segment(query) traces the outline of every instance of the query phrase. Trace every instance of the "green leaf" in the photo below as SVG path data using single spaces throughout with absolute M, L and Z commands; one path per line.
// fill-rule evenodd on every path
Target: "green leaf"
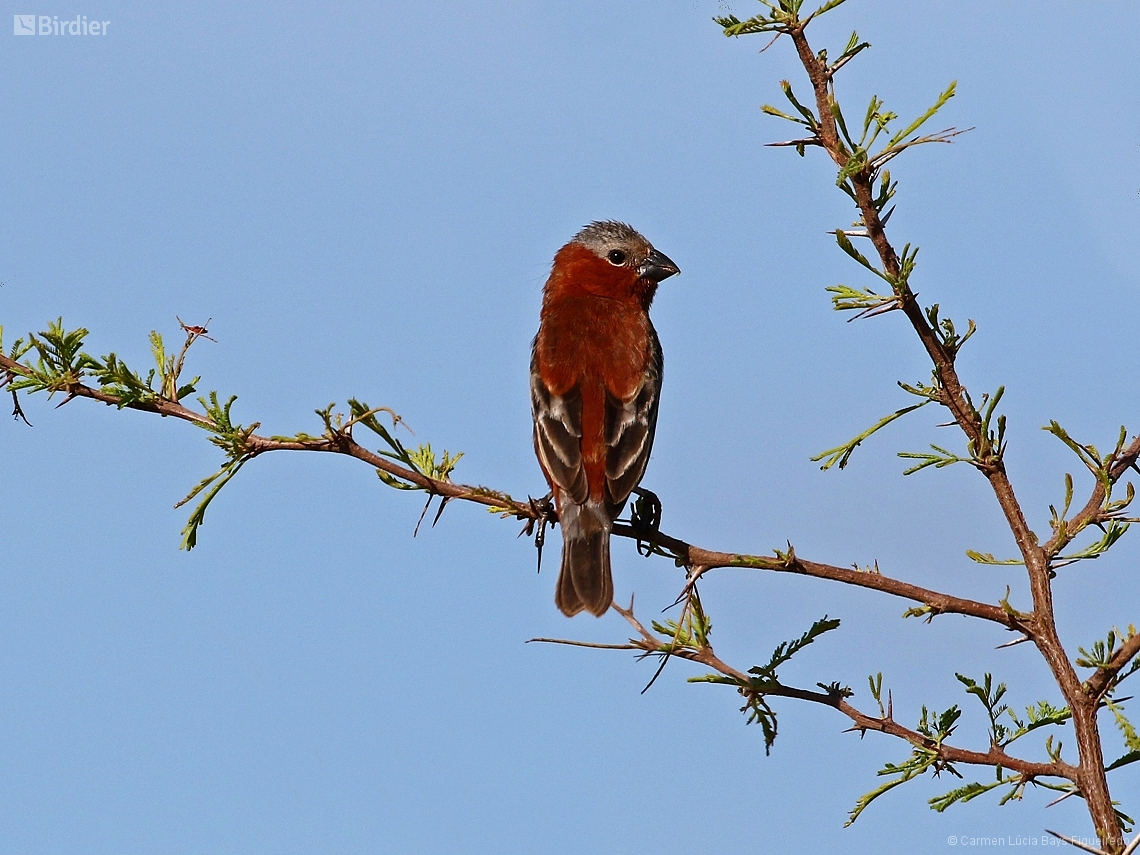
M 1106 766 L 1106 771 L 1112 771 L 1140 760 L 1140 751 L 1131 751 Z
M 837 230 L 834 232 L 838 246 L 848 255 L 867 269 L 886 281 L 891 282 L 891 278 L 871 264 L 871 262 L 856 249 L 845 232 L 841 230 Z
M 956 87 L 956 81 L 952 81 L 947 88 L 930 108 L 904 129 L 898 132 L 891 137 L 889 145 L 893 147 L 900 143 L 907 137 L 916 131 L 932 117 L 955 95 Z
M 851 321 L 864 317 L 871 317 L 900 307 L 898 296 L 893 294 L 889 296 L 877 294 L 869 289 L 863 290 L 850 287 L 842 284 L 828 286 L 825 290 L 833 294 L 832 298 L 833 308 L 837 311 L 857 310 L 858 314 L 847 320 Z
M 1076 552 L 1058 556 L 1058 560 L 1064 562 L 1071 562 L 1098 558 L 1114 545 L 1127 531 L 1130 523 L 1118 520 L 1110 520 L 1107 524 L 1100 539 Z
M 841 621 L 823 616 L 797 639 L 779 644 L 767 664 L 749 669 L 750 676 L 747 681 L 716 673 L 690 678 L 688 682 L 699 682 L 735 686 L 745 699 L 745 704 L 739 709 L 746 714 L 746 724 L 759 724 L 764 734 L 766 753 L 770 752 L 778 731 L 777 717 L 764 697 L 783 688 L 778 680 L 776 669 L 820 636 L 837 628 Z M 698 600 L 689 624 L 680 626 L 671 621 L 664 624 L 653 623 L 653 629 L 660 634 L 669 636 L 675 641 L 662 651 L 674 653 L 681 647 L 696 650 L 706 647 L 711 625 Z M 818 683 L 818 686 L 830 695 L 837 697 L 850 697 L 852 693 L 850 689 L 837 683 L 827 684 Z
M 1132 753 L 1140 752 L 1140 739 L 1135 728 L 1125 716 L 1122 704 L 1111 700 L 1106 700 L 1106 705 L 1113 714 L 1117 725 L 1123 736 L 1126 748 Z
M 939 813 L 943 812 L 957 802 L 965 803 L 991 790 L 1009 783 L 1009 781 L 1000 779 L 988 784 L 983 784 L 976 782 L 968 784 L 937 797 L 931 798 L 928 802 L 932 809 Z
M 940 469 L 959 462 L 972 462 L 968 459 L 960 457 L 938 446 L 931 444 L 931 448 L 934 453 L 918 452 L 898 452 L 897 456 L 904 459 L 913 459 L 923 461 L 916 465 L 904 470 L 903 475 L 911 475 L 931 466 Z
M 999 717 L 1009 709 L 1007 705 L 999 703 L 1008 689 L 1004 683 L 998 684 L 995 689 L 992 683 L 992 674 L 986 673 L 981 684 L 974 680 L 961 674 L 956 673 L 956 678 L 965 686 L 968 693 L 977 697 L 986 710 L 990 720 L 991 740 L 994 744 L 1003 744 L 1011 731 L 998 721 Z
M 197 545 L 197 532 L 204 521 L 206 509 L 224 486 L 230 481 L 251 457 L 246 457 L 229 461 L 217 472 L 203 480 L 183 499 L 175 507 L 179 507 L 190 501 L 197 495 L 208 487 L 201 500 L 192 513 L 182 532 L 183 538 L 180 548 L 189 551 Z
M 811 627 L 796 640 L 781 643 L 774 651 L 767 665 L 750 668 L 749 673 L 774 680 L 776 676 L 776 668 L 790 660 L 793 656 L 820 636 L 836 629 L 840 626 L 840 619 L 831 619 L 826 616 L 814 622 Z
M 931 402 L 927 399 L 917 404 L 908 406 L 884 417 L 869 428 L 844 444 L 822 452 L 810 458 L 814 462 L 824 461 L 820 468 L 825 471 L 838 464 L 840 469 L 844 469 L 855 449 L 864 441 L 876 432 L 900 417 L 920 408 Z
M 982 553 L 970 549 L 966 550 L 967 557 L 980 564 L 993 565 L 1024 565 L 1024 560 L 1012 558 L 1008 559 L 997 559 L 990 553 Z
M 845 827 L 852 825 L 869 805 L 884 794 L 933 768 L 937 768 L 938 758 L 936 753 L 915 747 L 907 760 L 900 764 L 886 763 L 877 774 L 881 776 L 895 776 L 895 777 L 860 797 L 850 812 Z M 946 766 L 948 770 L 955 774 L 952 767 Z

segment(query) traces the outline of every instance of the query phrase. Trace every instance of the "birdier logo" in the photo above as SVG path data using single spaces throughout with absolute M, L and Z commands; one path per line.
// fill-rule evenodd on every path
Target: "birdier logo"
M 25 15 L 15 14 L 14 19 L 14 35 L 68 35 L 99 36 L 106 35 L 111 22 L 107 20 L 90 20 L 84 15 L 78 15 L 73 19 L 60 20 L 56 15 Z

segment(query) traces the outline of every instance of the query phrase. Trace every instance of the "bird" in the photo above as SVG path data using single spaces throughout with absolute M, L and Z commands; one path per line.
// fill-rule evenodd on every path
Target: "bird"
M 612 524 L 645 473 L 654 440 L 663 371 L 662 349 L 648 313 L 659 282 L 680 272 L 677 265 L 628 224 L 608 220 L 589 223 L 555 254 L 549 278 L 544 285 L 539 328 L 533 342 L 530 379 L 535 454 L 550 488 L 564 539 L 554 604 L 569 618 L 585 610 L 600 618 L 614 602 L 609 543 Z

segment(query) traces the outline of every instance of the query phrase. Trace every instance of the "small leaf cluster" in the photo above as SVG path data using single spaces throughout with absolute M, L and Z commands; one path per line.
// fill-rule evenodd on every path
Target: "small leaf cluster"
M 778 0 L 774 2 L 759 0 L 767 11 L 742 21 L 733 15 L 715 17 L 714 21 L 723 28 L 725 35 L 731 37 L 760 33 L 774 33 L 778 35 L 787 33 L 797 26 L 804 26 L 815 17 L 841 5 L 846 0 L 828 0 L 805 18 L 800 18 L 804 0 Z
M 924 744 L 912 746 L 912 753 L 906 760 L 898 764 L 887 762 L 877 774 L 882 777 L 894 776 L 893 778 L 860 797 L 850 812 L 846 825 L 851 825 L 872 802 L 893 789 L 930 771 L 936 775 L 944 771 L 961 778 L 960 773 L 940 755 L 939 748 L 954 732 L 962 711 L 955 705 L 940 713 L 923 706 L 916 730 L 924 739 Z M 882 674 L 869 678 L 870 690 L 883 711 L 882 694 Z
M 766 753 L 770 751 L 778 732 L 777 716 L 767 701 L 767 696 L 787 694 L 787 688 L 779 680 L 777 670 L 801 650 L 815 641 L 818 637 L 839 627 L 841 621 L 825 616 L 813 623 L 811 627 L 798 638 L 781 644 L 776 647 L 767 663 L 749 668 L 747 680 L 720 673 L 716 673 L 690 678 L 690 682 L 703 682 L 735 686 L 746 701 L 740 710 L 746 715 L 747 724 L 759 724 L 764 736 Z M 837 683 L 817 683 L 818 687 L 835 699 L 850 697 L 852 693 L 850 689 Z
M 1105 456 L 1094 445 L 1081 443 L 1072 438 L 1056 420 L 1042 428 L 1059 439 L 1074 453 L 1094 477 L 1102 492 L 1101 505 L 1092 516 L 1080 515 L 1074 519 L 1069 516 L 1074 494 L 1073 476 L 1066 472 L 1064 499 L 1060 510 L 1050 504 L 1050 523 L 1058 549 L 1069 543 L 1091 525 L 1100 529 L 1101 537 L 1087 546 L 1072 553 L 1049 555 L 1051 569 L 1056 569 L 1078 561 L 1098 558 L 1114 545 L 1137 519 L 1125 515 L 1135 497 L 1135 487 L 1130 481 L 1125 484 L 1125 497 L 1114 500 L 1113 495 L 1119 476 L 1117 468 L 1127 442 L 1127 430 L 1122 425 L 1113 450 Z
M 207 398 L 198 397 L 208 419 L 205 423 L 195 422 L 201 428 L 211 433 L 210 441 L 225 453 L 226 460 L 218 471 L 200 481 L 175 507 L 181 507 L 201 495 L 201 499 L 192 512 L 188 521 L 182 532 L 181 548 L 188 551 L 196 547 L 198 530 L 204 521 L 207 508 L 222 489 L 256 453 L 248 448 L 249 439 L 259 426 L 259 422 L 246 426 L 232 422 L 231 411 L 237 396 L 232 396 L 224 403 L 220 403 L 217 392 L 211 392 Z
M 326 436 L 332 437 L 341 433 L 351 435 L 352 426 L 360 424 L 384 440 L 386 448 L 378 449 L 379 454 L 399 462 L 412 471 L 432 480 L 447 481 L 463 453 L 452 455 L 445 449 L 438 461 L 430 443 L 421 444 L 414 449 L 407 448 L 392 432 L 402 422 L 402 418 L 388 407 L 371 407 L 355 399 L 348 399 L 351 417 L 346 421 L 337 414 L 333 414 L 334 404 L 318 412 L 326 426 Z M 429 489 L 401 479 L 383 470 L 377 470 L 377 474 L 384 483 L 396 489 L 407 490 L 424 490 Z M 392 431 L 385 427 L 376 416 L 380 413 L 388 414 L 392 422 Z
M 904 470 L 903 475 L 910 475 L 929 467 L 942 468 L 957 463 L 968 463 L 983 472 L 991 471 L 1002 464 L 1006 449 L 1006 416 L 996 414 L 996 408 L 1004 393 L 1004 387 L 998 387 L 993 396 L 984 393 L 980 410 L 975 406 L 968 392 L 963 393 L 972 416 L 979 426 L 977 437 L 968 439 L 966 455 L 962 456 L 934 444 L 930 444 L 931 452 L 898 452 L 899 458 L 917 460 L 917 464 Z M 945 321 L 949 325 L 950 335 L 954 336 L 952 323 Z
M 23 372 L 11 378 L 7 386 L 14 392 L 47 392 L 49 397 L 57 392 L 72 393 L 75 388 L 91 378 L 99 391 L 114 398 L 114 403 L 119 409 L 163 400 L 176 403 L 184 396 L 193 393 L 200 378 L 196 377 L 180 386 L 179 377 L 189 340 L 179 355 L 167 355 L 161 334 L 151 330 L 150 339 L 155 365 L 144 376 L 134 371 L 113 352 L 101 358 L 86 353 L 82 348 L 90 331 L 81 327 L 68 331 L 60 317 L 42 331 L 17 340 L 8 355 L 14 361 L 20 362 Z M 33 360 L 23 358 L 33 351 L 37 357 Z
M 677 620 L 653 621 L 651 625 L 654 631 L 669 638 L 668 642 L 661 645 L 656 653 L 670 655 L 698 654 L 711 648 L 709 641 L 712 629 L 711 620 L 703 608 L 698 592 L 694 586 L 686 599 L 681 618 Z

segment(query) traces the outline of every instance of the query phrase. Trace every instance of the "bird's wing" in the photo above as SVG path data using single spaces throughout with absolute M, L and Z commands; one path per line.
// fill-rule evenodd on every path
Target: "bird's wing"
M 624 400 L 610 394 L 606 395 L 605 425 L 607 446 L 606 467 L 606 486 L 607 498 L 616 513 L 643 477 L 650 457 L 655 431 L 663 369 L 662 354 L 656 335 L 651 332 L 649 341 L 650 351 L 642 383 L 634 393 Z
M 537 368 L 536 360 L 532 360 L 531 381 L 531 396 L 534 421 L 534 442 L 537 455 L 548 478 L 576 504 L 583 504 L 588 500 L 589 486 L 581 452 L 582 399 L 580 390 L 577 386 L 560 396 L 552 394 L 543 381 Z

